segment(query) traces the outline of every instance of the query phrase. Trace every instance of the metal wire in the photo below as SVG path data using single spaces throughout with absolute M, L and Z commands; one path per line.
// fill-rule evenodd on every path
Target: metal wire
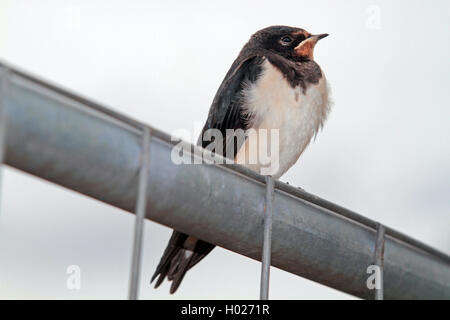
M 263 246 L 262 255 L 261 275 L 260 292 L 260 300 L 268 300 L 269 290 L 270 267 L 271 263 L 271 253 L 272 231 L 273 206 L 274 188 L 274 182 L 272 176 L 266 176 L 266 200 L 265 207 L 264 230 Z
M 9 77 L 9 73 L 7 68 L 0 65 L 0 191 L 2 187 L 3 175 L 3 171 L 1 166 L 3 165 L 5 158 L 6 127 L 7 123 L 6 118 L 6 108 L 8 89 Z
M 136 204 L 136 214 L 134 230 L 134 238 L 132 258 L 130 283 L 129 292 L 129 300 L 135 300 L 138 298 L 139 280 L 140 272 L 142 247 L 142 243 L 144 228 L 144 221 L 146 209 L 147 197 L 146 198 L 149 166 L 149 154 L 150 132 L 149 127 L 144 127 L 143 132 L 141 157 L 141 161 L 139 173 L 139 186 Z
M 384 262 L 384 250 L 385 228 L 382 224 L 378 224 L 377 229 L 377 235 L 375 249 L 375 262 L 379 269 L 379 288 L 375 288 L 375 300 L 384 300 L 384 274 L 383 270 Z

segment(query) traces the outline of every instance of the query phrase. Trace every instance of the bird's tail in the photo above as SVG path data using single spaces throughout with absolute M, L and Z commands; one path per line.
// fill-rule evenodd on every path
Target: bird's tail
M 197 263 L 213 249 L 214 245 L 208 243 L 194 238 L 180 232 L 174 231 L 167 247 L 151 279 L 151 284 L 158 276 L 158 278 L 155 284 L 155 288 L 159 287 L 165 278 L 172 282 L 170 292 L 172 294 L 177 290 L 187 271 Z

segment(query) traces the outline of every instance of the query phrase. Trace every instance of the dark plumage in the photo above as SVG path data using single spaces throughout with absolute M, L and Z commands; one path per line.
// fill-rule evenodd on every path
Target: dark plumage
M 250 85 L 255 83 L 261 75 L 262 69 L 262 64 L 266 59 L 280 70 L 284 77 L 293 88 L 300 86 L 305 91 L 308 84 L 316 84 L 322 76 L 320 68 L 312 59 L 312 49 L 316 41 L 326 35 L 314 36 L 302 29 L 283 26 L 273 26 L 261 30 L 254 34 L 243 48 L 226 75 L 214 98 L 205 124 L 197 144 L 205 148 L 212 142 L 202 140 L 204 132 L 209 129 L 219 129 L 224 137 L 227 129 L 237 129 L 248 130 L 252 122 L 252 114 L 243 111 L 243 90 Z M 186 272 L 202 259 L 213 249 L 214 245 L 179 232 L 174 231 L 167 247 L 161 259 L 151 280 L 152 282 L 158 277 L 155 287 L 159 286 L 165 278 L 172 282 L 170 293 L 175 292 L 180 284 Z M 243 142 L 235 143 L 231 154 L 235 157 Z M 315 40 L 310 49 L 307 39 Z M 227 146 L 225 140 L 223 154 L 226 155 Z

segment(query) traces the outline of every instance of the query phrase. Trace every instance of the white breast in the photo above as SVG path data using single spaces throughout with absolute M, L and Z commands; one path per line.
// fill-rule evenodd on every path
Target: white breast
M 249 131 L 247 140 L 237 153 L 235 161 L 259 173 L 272 175 L 277 179 L 288 170 L 296 161 L 323 124 L 329 111 L 328 92 L 326 80 L 324 75 L 317 84 L 310 84 L 304 93 L 301 86 L 293 88 L 278 69 L 267 60 L 264 60 L 262 73 L 257 81 L 244 90 L 244 110 L 252 115 L 251 127 L 256 130 Z M 257 138 L 266 131 L 260 129 L 266 129 L 268 133 L 268 146 L 264 150 L 278 149 L 278 154 L 270 154 L 270 165 L 260 159 L 262 140 Z M 274 140 L 269 138 L 271 129 L 277 129 L 279 134 L 279 143 L 277 149 Z M 251 163 L 248 159 L 258 159 L 257 163 Z M 261 168 L 265 168 L 263 173 Z

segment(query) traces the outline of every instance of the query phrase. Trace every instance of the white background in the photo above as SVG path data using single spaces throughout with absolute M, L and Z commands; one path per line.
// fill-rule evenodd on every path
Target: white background
M 191 129 L 204 122 L 212 99 L 222 79 L 243 45 L 254 31 L 270 25 L 281 24 L 301 27 L 313 33 L 331 33 L 316 46 L 315 57 L 325 72 L 333 91 L 334 108 L 323 131 L 295 165 L 282 179 L 410 235 L 450 254 L 450 138 L 450 100 L 449 96 L 450 52 L 450 1 L 279 1 L 183 1 L 0 1 L 0 58 L 169 133 L 180 128 Z M 130 214 L 10 168 L 3 170 L 0 224 L 0 298 L 127 298 L 132 239 L 133 218 Z M 219 248 L 188 273 L 177 293 L 169 296 L 167 283 L 156 291 L 147 284 L 170 235 L 169 229 L 148 221 L 145 225 L 145 241 L 140 298 L 150 299 L 219 298 L 251 299 L 258 298 L 260 263 Z M 348 299 L 353 297 L 272 268 L 270 296 L 275 299 Z M 68 290 L 66 285 L 68 265 L 79 265 L 81 269 L 81 290 Z

